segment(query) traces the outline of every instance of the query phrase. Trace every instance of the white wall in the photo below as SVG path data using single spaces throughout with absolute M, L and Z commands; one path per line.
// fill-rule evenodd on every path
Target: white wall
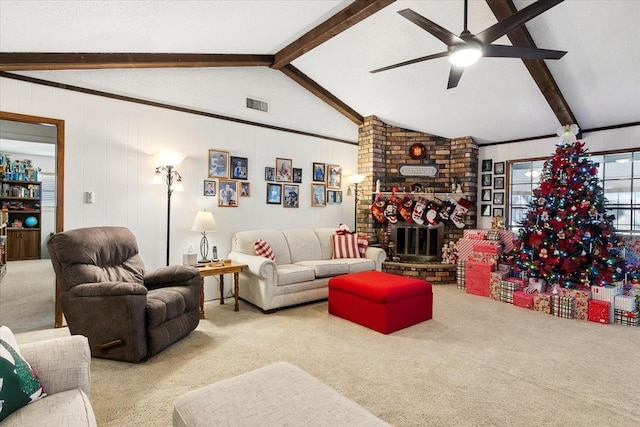
M 485 159 L 492 159 L 494 163 L 497 162 L 530 158 L 550 158 L 554 153 L 559 137 L 550 138 L 484 147 L 479 147 L 479 165 Z M 640 126 L 629 127 L 588 133 L 584 132 L 582 140 L 585 144 L 585 148 L 593 153 L 597 152 L 624 149 L 637 149 L 640 145 Z M 478 204 L 478 228 L 491 228 L 491 217 L 480 217 L 480 208 Z M 478 200 L 481 200 L 481 182 L 478 181 Z M 479 171 L 479 180 L 483 174 Z
M 321 162 L 343 165 L 343 176 L 356 172 L 357 165 L 357 146 L 333 141 L 246 125 L 8 79 L 0 77 L 0 110 L 65 120 L 65 229 L 101 225 L 120 225 L 129 227 L 137 236 L 143 261 L 149 270 L 165 264 L 167 187 L 152 185 L 152 177 L 156 164 L 154 155 L 161 151 L 181 151 L 188 156 L 177 168 L 183 178 L 185 193 L 173 193 L 171 215 L 171 263 L 181 263 L 183 254 L 191 243 L 198 249 L 200 234 L 190 230 L 196 211 L 205 208 L 214 212 L 219 230 L 210 236 L 210 243 L 217 245 L 219 256 L 224 257 L 229 253 L 232 234 L 242 229 L 335 226 L 343 222 L 353 227 L 353 199 L 346 196 L 347 179 L 343 179 L 344 203 L 329 205 L 323 208 L 310 206 L 311 162 Z M 207 149 L 227 150 L 231 154 L 248 158 L 252 196 L 240 198 L 238 208 L 219 208 L 216 198 L 202 196 L 203 179 L 207 178 Z M 297 128 L 302 130 L 344 134 L 347 127 L 351 129 L 350 140 L 357 141 L 357 126 L 290 81 L 291 86 L 281 93 L 277 91 L 262 99 L 271 99 L 281 106 L 278 113 L 270 113 L 270 122 L 277 124 L 279 117 L 286 123 L 292 115 L 313 118 L 313 129 Z M 294 167 L 303 168 L 303 182 L 300 188 L 300 208 L 296 209 L 265 204 L 264 166 L 274 166 L 276 156 L 292 159 Z M 84 204 L 84 191 L 95 191 L 96 204 Z M 215 297 L 214 282 L 210 279 L 205 290 L 205 299 Z M 266 80 L 274 79 L 273 70 L 265 69 Z M 245 90 L 239 82 L 234 82 L 239 93 Z M 297 99 L 311 99 L 296 106 Z M 286 99 L 292 94 L 296 99 Z

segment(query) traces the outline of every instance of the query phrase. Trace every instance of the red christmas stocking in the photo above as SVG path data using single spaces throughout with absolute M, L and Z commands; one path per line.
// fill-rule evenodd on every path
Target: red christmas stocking
M 458 201 L 454 210 L 450 217 L 452 222 L 459 228 L 464 228 L 465 225 L 464 220 L 464 216 L 468 211 L 471 206 L 471 202 L 461 197 Z
M 427 211 L 425 215 L 425 219 L 429 225 L 433 226 L 438 225 L 439 221 L 438 213 L 442 207 L 442 201 L 434 197 L 435 198 L 429 201 L 427 207 Z
M 398 208 L 398 212 L 401 218 L 408 222 L 412 222 L 412 213 L 413 209 L 414 201 L 410 195 L 407 192 L 401 201 L 401 202 Z
M 420 196 L 413 209 L 412 218 L 414 222 L 421 225 L 425 222 L 423 218 L 428 200 L 424 196 Z
M 370 208 L 370 212 L 371 212 L 376 222 L 380 223 L 384 223 L 386 220 L 384 214 L 386 203 L 386 198 L 381 194 L 377 194 L 376 198 Z
M 456 207 L 456 203 L 453 199 L 449 197 L 443 204 L 439 212 L 439 217 L 443 220 L 449 220 L 451 215 Z

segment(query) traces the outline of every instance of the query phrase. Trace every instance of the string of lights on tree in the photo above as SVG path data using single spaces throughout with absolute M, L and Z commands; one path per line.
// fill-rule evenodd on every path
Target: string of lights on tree
M 597 168 L 583 142 L 576 141 L 577 125 L 563 128 L 560 141 L 553 155 L 544 164 L 538 188 L 534 189 L 525 217 L 522 221 L 515 249 L 502 256 L 502 262 L 508 264 L 516 271 L 530 277 L 544 278 L 548 283 L 570 288 L 582 285 L 597 285 L 602 286 L 623 280 L 625 276 L 625 252 L 619 243 L 613 223 L 615 217 L 607 213 L 607 201 L 597 175 Z

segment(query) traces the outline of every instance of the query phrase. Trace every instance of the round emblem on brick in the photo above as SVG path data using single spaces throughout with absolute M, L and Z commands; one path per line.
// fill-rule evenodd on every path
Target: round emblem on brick
M 421 143 L 415 143 L 409 147 L 409 155 L 414 159 L 421 159 L 425 157 L 426 153 L 426 147 Z

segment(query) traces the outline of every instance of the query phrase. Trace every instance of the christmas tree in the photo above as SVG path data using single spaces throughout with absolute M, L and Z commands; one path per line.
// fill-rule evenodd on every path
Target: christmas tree
M 502 257 L 503 262 L 510 265 L 517 272 L 523 272 L 526 276 L 545 279 L 549 285 L 558 284 L 564 287 L 573 288 L 579 285 L 606 285 L 623 280 L 625 272 L 624 251 L 620 248 L 613 224 L 614 215 L 607 215 L 607 201 L 597 175 L 597 168 L 583 143 L 575 140 L 577 126 L 563 128 L 560 141 L 553 156 L 544 163 L 539 187 L 533 190 L 532 199 L 521 226 L 515 249 Z

